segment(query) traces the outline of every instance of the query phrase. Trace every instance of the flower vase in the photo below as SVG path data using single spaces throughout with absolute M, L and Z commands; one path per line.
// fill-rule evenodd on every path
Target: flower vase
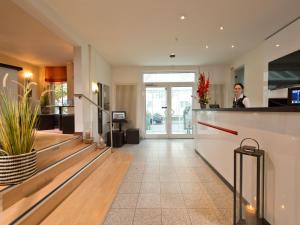
M 205 103 L 200 102 L 200 108 L 202 109 L 206 109 L 207 104 Z

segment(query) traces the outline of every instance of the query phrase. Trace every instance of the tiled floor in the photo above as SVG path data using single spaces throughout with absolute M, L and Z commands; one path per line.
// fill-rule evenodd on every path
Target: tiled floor
M 134 161 L 129 170 L 122 184 L 111 208 L 106 218 L 105 225 L 213 225 L 217 224 L 232 225 L 232 193 L 194 151 L 192 140 L 185 139 L 181 140 L 144 140 L 138 145 L 126 145 L 118 150 L 130 152 L 134 157 Z

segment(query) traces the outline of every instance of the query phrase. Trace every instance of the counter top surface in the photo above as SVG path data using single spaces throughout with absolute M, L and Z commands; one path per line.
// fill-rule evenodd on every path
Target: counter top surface
M 223 111 L 242 112 L 300 112 L 300 106 L 286 106 L 284 107 L 260 107 L 242 108 L 218 108 L 200 109 L 193 109 L 193 111 Z

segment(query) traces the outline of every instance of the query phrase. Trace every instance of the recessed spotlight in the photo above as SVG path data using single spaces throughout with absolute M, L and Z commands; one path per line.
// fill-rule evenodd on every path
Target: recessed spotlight
M 180 17 L 181 20 L 185 20 L 187 18 L 183 15 L 181 16 Z
M 221 25 L 220 30 L 224 30 L 224 27 L 222 26 Z
M 281 209 L 285 209 L 285 205 L 283 203 L 281 206 Z
M 176 54 L 174 53 L 172 53 L 168 56 L 171 58 L 175 58 L 176 56 Z
M 235 46 L 233 45 L 231 45 L 231 48 L 235 48 Z
M 208 49 L 208 45 L 206 45 L 205 48 Z
M 280 47 L 280 45 L 278 44 L 274 45 L 277 47 Z

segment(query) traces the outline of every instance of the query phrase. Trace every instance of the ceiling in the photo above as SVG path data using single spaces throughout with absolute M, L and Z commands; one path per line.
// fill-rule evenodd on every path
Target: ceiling
M 73 46 L 51 32 L 25 12 L 9 0 L 1 0 L 0 15 L 1 15 L 0 24 L 0 52 L 23 61 L 36 65 L 46 65 L 50 66 L 57 65 L 64 65 L 73 58 Z
M 181 65 L 194 65 L 226 63 L 254 48 L 263 42 L 265 38 L 283 26 L 299 16 L 300 0 L 294 0 L 192 0 L 122 0 L 42 0 L 53 10 L 73 29 L 79 33 L 87 40 L 113 65 L 139 65 L 148 66 Z M 175 52 L 176 59 L 170 59 L 169 54 Z M 178 18 L 183 14 L 187 18 L 183 21 Z M 219 30 L 220 26 L 224 27 L 223 31 Z

